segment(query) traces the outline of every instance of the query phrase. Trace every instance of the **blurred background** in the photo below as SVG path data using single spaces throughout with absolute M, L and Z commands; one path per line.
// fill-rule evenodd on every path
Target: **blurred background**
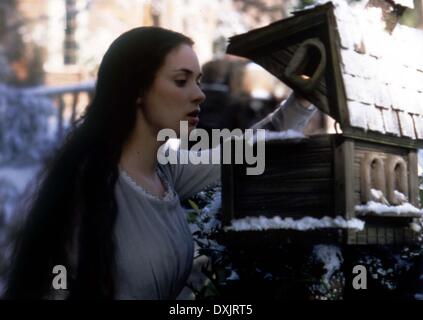
M 263 26 L 289 16 L 292 11 L 314 3 L 313 1 L 289 0 L 0 0 L 0 295 L 3 288 L 1 278 L 10 250 L 6 240 L 9 234 L 19 223 L 15 208 L 29 188 L 46 155 L 60 144 L 61 140 L 87 106 L 93 94 L 96 73 L 102 57 L 113 40 L 122 33 L 134 27 L 151 25 L 160 26 L 184 33 L 192 38 L 204 73 L 203 86 L 207 99 L 202 107 L 200 127 L 209 130 L 216 128 L 247 128 L 273 110 L 290 93 L 289 89 L 260 67 L 244 59 L 225 54 L 227 40 L 230 36 Z M 401 23 L 423 29 L 423 0 L 415 0 L 415 9 L 406 12 Z M 305 133 L 330 132 L 334 125 L 327 116 L 319 113 L 311 122 Z

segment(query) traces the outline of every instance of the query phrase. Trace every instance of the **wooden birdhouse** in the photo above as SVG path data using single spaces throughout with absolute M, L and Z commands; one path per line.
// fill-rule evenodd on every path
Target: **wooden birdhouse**
M 417 164 L 417 149 L 423 145 L 423 31 L 399 25 L 393 28 L 392 19 L 386 19 L 386 13 L 397 14 L 394 9 L 383 8 L 373 1 L 365 8 L 353 8 L 346 5 L 329 3 L 297 12 L 291 17 L 231 38 L 227 53 L 245 57 L 257 63 L 310 101 L 339 124 L 340 133 L 314 136 L 303 139 L 272 140 L 266 143 L 266 165 L 263 175 L 246 175 L 242 165 L 224 165 L 222 174 L 223 184 L 223 208 L 226 226 L 231 230 L 235 221 L 257 217 L 295 222 L 308 217 L 325 225 L 326 219 L 338 220 L 337 239 L 348 244 L 389 244 L 414 242 L 417 234 L 410 227 L 411 220 L 422 215 L 419 204 Z M 341 227 L 356 219 L 365 222 L 362 230 Z M 289 228 L 281 230 L 269 229 L 274 233 L 289 232 Z

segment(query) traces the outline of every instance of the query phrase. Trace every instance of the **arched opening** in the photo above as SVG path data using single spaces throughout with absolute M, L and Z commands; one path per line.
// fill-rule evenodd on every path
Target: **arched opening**
M 288 79 L 290 81 L 301 88 L 302 90 L 307 91 L 313 90 L 316 84 L 320 79 L 326 67 L 326 52 L 323 43 L 317 38 L 305 40 L 296 51 L 290 61 L 285 71 L 285 75 Z
M 392 156 L 388 158 L 388 164 L 386 168 L 387 184 L 388 198 L 389 202 L 393 205 L 399 205 L 403 203 L 408 201 L 408 176 L 407 163 L 402 157 L 398 156 Z
M 370 201 L 380 202 L 386 204 L 386 200 L 385 196 L 386 192 L 386 185 L 384 165 L 384 161 L 378 154 L 374 153 L 370 153 L 365 156 L 362 162 L 361 167 L 361 200 L 364 204 Z

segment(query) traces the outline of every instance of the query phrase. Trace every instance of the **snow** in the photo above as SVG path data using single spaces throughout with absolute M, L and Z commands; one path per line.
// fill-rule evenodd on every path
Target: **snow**
M 396 190 L 394 190 L 394 194 L 395 198 L 401 202 L 402 203 L 406 203 L 408 200 L 406 195 Z
M 338 216 L 335 218 L 331 218 L 326 216 L 320 219 L 309 217 L 303 217 L 302 219 L 296 220 L 289 218 L 282 219 L 279 215 L 272 218 L 268 218 L 263 216 L 257 217 L 247 217 L 240 219 L 231 220 L 231 225 L 225 228 L 225 230 L 244 231 L 257 231 L 273 229 L 289 229 L 302 231 L 326 228 L 342 228 L 362 230 L 364 229 L 364 221 L 354 218 L 346 221 L 343 217 Z
M 389 205 L 389 203 L 386 198 L 383 192 L 382 191 L 377 189 L 371 188 L 370 191 L 370 195 L 372 199 L 372 200 L 376 200 L 376 202 L 381 203 L 388 205 Z
M 412 222 L 411 224 L 410 222 L 410 227 L 414 232 L 419 233 L 422 229 L 422 227 L 420 223 L 416 222 Z
M 37 161 L 53 146 L 54 142 L 49 131 L 48 126 L 49 116 L 56 116 L 56 110 L 51 100 L 47 98 L 25 94 L 23 90 L 10 87 L 4 85 L 0 85 L 0 163 L 4 164 L 9 162 L 24 161 Z
M 388 213 L 394 213 L 399 216 L 403 215 L 416 214 L 423 216 L 423 210 L 416 207 L 409 203 L 404 203 L 398 206 L 390 206 L 379 203 L 370 200 L 367 204 L 363 205 L 359 205 L 355 206 L 356 212 L 365 213 L 363 214 L 370 213 L 375 213 L 381 215 Z
M 196 195 L 202 201 L 206 201 L 208 204 L 201 209 L 193 209 L 197 212 L 194 220 L 189 225 L 190 230 L 193 235 L 195 245 L 199 248 L 206 248 L 215 252 L 222 252 L 226 248 L 210 237 L 212 234 L 221 228 L 221 222 L 218 216 L 221 210 L 221 187 L 219 186 L 210 187 L 203 189 L 209 191 L 202 191 Z M 214 192 L 210 192 L 211 189 Z
M 232 270 L 230 275 L 225 279 L 231 281 L 239 280 L 240 278 L 238 274 L 233 270 Z
M 398 117 L 395 111 L 391 109 L 387 110 L 386 109 L 382 109 L 383 120 L 385 127 L 385 129 L 387 133 L 391 133 L 397 136 L 400 136 L 400 129 L 398 121 Z
M 10 166 L 0 167 L 0 180 L 5 179 L 12 183 L 16 188 L 19 193 L 23 192 L 27 185 L 36 174 L 40 166 L 37 164 L 21 167 L 16 167 Z
M 400 112 L 397 112 L 400 122 L 401 129 L 402 135 L 413 139 L 417 138 L 415 136 L 414 124 L 412 116 L 408 113 L 399 111 Z
M 216 215 L 217 215 L 221 207 L 221 192 L 216 192 L 213 196 L 212 200 L 207 206 L 203 208 L 201 215 L 202 220 L 205 221 L 203 227 L 203 232 L 205 232 L 209 234 L 213 232 L 215 230 L 220 227 L 221 224 L 219 220 L 216 219 Z
M 350 118 L 350 122 L 352 126 L 358 127 L 367 130 L 367 115 L 366 110 L 368 106 L 365 105 L 359 102 L 353 101 L 348 101 L 348 105 L 347 103 Z
M 339 269 L 343 261 L 341 251 L 339 247 L 332 245 L 316 245 L 313 249 L 313 256 L 319 261 L 323 263 L 325 268 L 326 272 L 323 278 L 326 283 L 328 283 L 333 274 Z
M 14 167 L 12 166 L 0 167 L 0 219 L 3 219 L 7 226 L 12 221 L 16 206 L 24 194 L 27 186 L 35 176 L 41 166 L 34 164 L 33 165 L 22 167 Z M 4 217 L 1 217 L 2 213 Z
M 419 176 L 423 175 L 423 150 L 419 149 L 421 150 L 418 150 L 418 174 Z

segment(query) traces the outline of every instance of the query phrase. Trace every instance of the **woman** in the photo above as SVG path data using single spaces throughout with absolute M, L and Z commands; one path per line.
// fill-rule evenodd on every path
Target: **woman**
M 64 265 L 68 273 L 67 298 L 140 299 L 175 299 L 184 285 L 192 266 L 193 242 L 179 201 L 196 193 L 206 186 L 220 179 L 218 165 L 158 165 L 157 154 L 160 144 L 157 140 L 157 133 L 165 127 L 179 132 L 179 121 L 187 119 L 190 131 L 197 125 L 200 105 L 205 99 L 199 84 L 201 73 L 198 60 L 192 48 L 192 40 L 181 34 L 156 27 L 141 27 L 126 32 L 116 39 L 105 54 L 99 69 L 95 95 L 82 120 L 69 136 L 52 163 L 47 168 L 31 207 L 22 235 L 17 243 L 5 298 L 58 298 L 58 293 L 52 287 L 54 265 Z M 313 111 L 299 105 L 296 99 L 285 105 L 259 125 L 265 127 L 273 124 L 278 130 L 290 127 L 302 128 Z

